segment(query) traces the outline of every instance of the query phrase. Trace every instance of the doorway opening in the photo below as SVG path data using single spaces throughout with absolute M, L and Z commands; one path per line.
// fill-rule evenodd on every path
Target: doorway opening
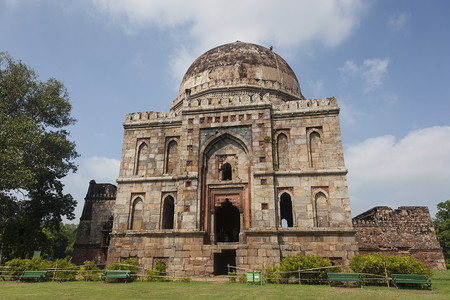
M 214 275 L 228 275 L 228 265 L 232 266 L 236 266 L 236 250 L 222 250 L 222 253 L 215 253 L 214 256 Z
M 240 224 L 240 214 L 238 208 L 231 203 L 227 197 L 220 207 L 216 208 L 215 215 L 215 230 L 216 242 L 239 242 Z

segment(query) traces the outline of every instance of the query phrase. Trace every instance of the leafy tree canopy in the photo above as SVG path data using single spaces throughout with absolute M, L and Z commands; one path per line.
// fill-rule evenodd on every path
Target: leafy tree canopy
M 443 249 L 444 256 L 446 260 L 448 266 L 450 263 L 450 200 L 439 203 L 437 206 L 438 210 L 434 223 L 436 230 L 436 235 L 438 240 L 440 244 Z
M 15 60 L 6 53 L 0 53 L 0 121 L 0 180 L 0 249 L 6 257 L 22 256 L 46 244 L 47 238 L 44 229 L 57 232 L 63 216 L 73 220 L 76 202 L 70 194 L 64 194 L 61 179 L 71 171 L 76 171 L 76 166 L 73 161 L 78 155 L 73 142 L 69 140 L 70 135 L 66 127 L 74 124 L 76 120 L 70 116 L 71 108 L 68 92 L 62 83 L 52 78 L 44 82 L 39 80 L 37 73 L 31 68 L 20 61 Z

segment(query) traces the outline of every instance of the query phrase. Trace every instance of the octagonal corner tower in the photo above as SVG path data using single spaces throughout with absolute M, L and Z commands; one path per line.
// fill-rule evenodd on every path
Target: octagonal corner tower
M 108 253 L 108 263 L 134 256 L 148 269 L 161 260 L 173 273 L 188 271 L 192 276 L 207 273 L 226 274 L 228 264 L 242 268 L 260 269 L 269 263 L 279 262 L 283 257 L 299 253 L 319 255 L 340 262 L 347 262 L 358 250 L 352 224 L 339 122 L 339 109 L 335 98 L 304 99 L 296 75 L 281 57 L 267 48 L 250 43 L 236 42 L 211 49 L 195 60 L 184 75 L 179 92 L 168 113 L 151 111 L 127 114 L 124 126 L 124 138 L 116 201 L 114 208 L 114 221 Z

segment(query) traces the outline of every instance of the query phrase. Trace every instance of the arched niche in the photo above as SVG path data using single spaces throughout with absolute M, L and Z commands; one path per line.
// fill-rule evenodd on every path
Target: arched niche
M 149 155 L 149 148 L 146 142 L 142 142 L 138 147 L 137 154 L 136 165 L 135 174 L 138 175 L 145 175 L 147 172 L 148 161 Z
M 277 149 L 277 162 L 278 166 L 276 166 L 280 169 L 286 169 L 288 166 L 289 157 L 288 140 L 287 136 L 283 133 L 279 133 L 277 137 L 277 145 L 276 143 Z
M 165 169 L 165 173 L 170 174 L 175 174 L 177 170 L 179 162 L 178 151 L 178 144 L 176 140 L 172 140 L 168 143 L 166 151 Z
M 131 216 L 130 229 L 133 230 L 138 230 L 142 229 L 143 225 L 143 203 L 142 199 L 138 197 L 139 198 L 134 199 L 132 207 Z
M 316 193 L 314 198 L 315 204 L 315 223 L 316 227 L 329 227 L 329 223 L 328 202 L 328 198 L 325 193 L 320 191 L 320 192 Z

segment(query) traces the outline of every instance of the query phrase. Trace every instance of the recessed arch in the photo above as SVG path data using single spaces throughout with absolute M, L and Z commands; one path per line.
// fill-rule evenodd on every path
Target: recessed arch
M 139 197 L 135 199 L 134 199 L 132 207 L 131 217 L 130 228 L 132 230 L 138 230 L 142 229 L 143 225 L 143 203 L 142 199 Z
M 248 175 L 250 171 L 252 157 L 251 148 L 248 142 L 241 135 L 226 129 L 218 129 L 215 134 L 207 139 L 200 148 L 199 155 L 200 159 L 199 164 L 201 166 L 200 173 L 200 197 L 201 201 L 200 206 L 200 229 L 205 231 L 213 237 L 215 229 L 214 220 L 214 200 L 209 193 L 210 184 L 216 180 L 222 180 L 221 167 L 226 163 L 231 164 L 232 179 L 228 182 L 222 182 L 222 184 L 234 183 L 239 184 L 238 190 L 245 189 L 244 185 L 249 185 L 251 180 Z M 250 225 L 244 212 L 242 223 L 243 228 Z M 228 158 L 221 162 L 219 157 L 227 157 Z M 241 195 L 241 198 L 250 197 L 250 195 L 246 196 Z M 247 189 L 245 193 L 251 193 Z M 234 182 L 237 179 L 238 183 Z M 244 130 L 251 130 L 249 128 Z
M 284 169 L 288 167 L 288 160 L 289 156 L 288 145 L 288 139 L 285 133 L 279 133 L 276 139 L 277 141 L 277 158 L 278 168 L 280 169 Z
M 221 130 L 207 140 L 202 146 L 200 150 L 200 155 L 203 159 L 202 164 L 204 164 L 206 160 L 215 150 L 219 144 L 225 140 L 229 140 L 244 150 L 247 155 L 251 154 L 249 153 L 250 145 L 241 136 L 232 132 L 228 130 Z
M 166 153 L 165 168 L 165 173 L 169 174 L 173 174 L 177 172 L 176 171 L 178 167 L 178 144 L 176 140 L 171 140 L 167 145 Z
M 319 149 L 320 149 L 321 137 L 321 132 L 315 129 L 314 129 L 310 131 L 308 138 L 309 145 L 308 145 L 310 165 L 312 168 L 316 167 L 320 156 Z
M 137 154 L 136 165 L 135 174 L 138 175 L 145 175 L 147 172 L 148 161 L 149 155 L 149 148 L 146 142 L 142 142 L 138 147 Z
M 315 194 L 314 198 L 315 214 L 315 223 L 316 227 L 328 227 L 329 225 L 328 203 L 328 199 L 327 195 L 322 191 L 320 191 Z

